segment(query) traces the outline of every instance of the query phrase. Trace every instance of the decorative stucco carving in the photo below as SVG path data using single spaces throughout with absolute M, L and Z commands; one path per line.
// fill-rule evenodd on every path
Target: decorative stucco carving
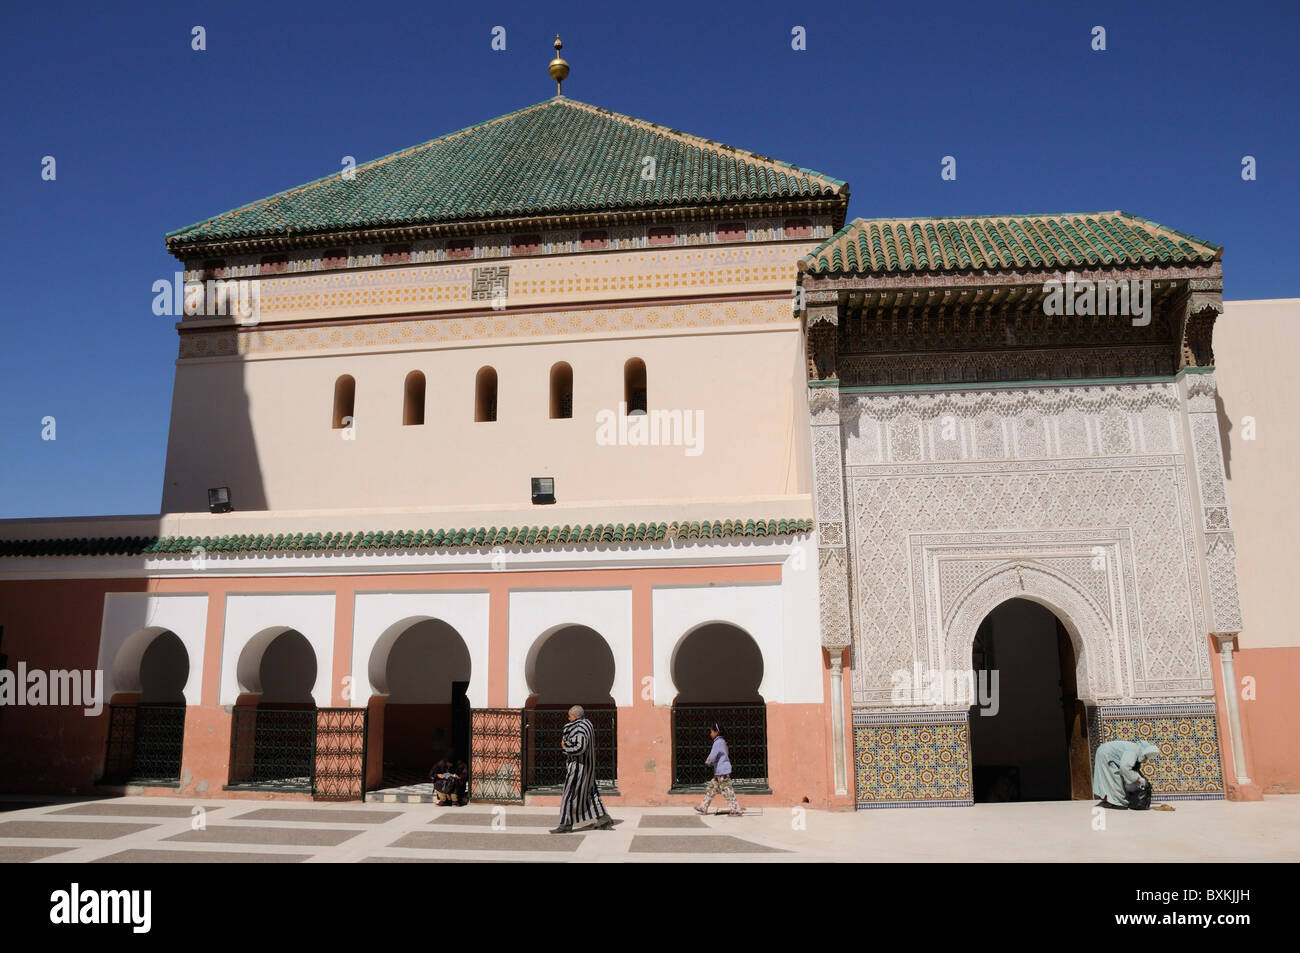
M 960 584 L 984 585 L 971 577 L 988 571 L 1004 581 L 986 592 L 1006 592 L 1005 564 L 1033 565 L 1037 599 L 1053 607 L 1075 634 L 1088 681 L 1080 681 L 1081 694 L 1114 700 L 1206 698 L 1212 691 L 1197 530 L 1178 414 L 1183 404 L 1177 383 L 1069 386 L 844 396 L 841 403 L 852 571 L 849 583 L 854 639 L 854 702 L 859 705 L 888 705 L 891 673 L 922 665 L 970 664 L 970 638 L 958 650 L 942 640 L 962 618 L 950 610 Z M 981 569 L 926 561 L 933 548 L 983 564 Z
M 833 659 L 840 657 L 836 654 L 852 644 L 852 633 L 849 609 L 847 549 L 842 547 L 821 546 L 819 550 L 819 595 L 822 645 L 831 650 Z
M 908 394 L 874 394 L 845 396 L 842 400 L 846 464 L 851 465 L 920 461 L 1022 459 L 1100 455 L 1163 453 L 1179 450 L 1175 421 L 1181 403 L 1175 384 L 1142 384 L 1127 386 L 1052 387 Z
M 1060 618 L 1071 638 L 1075 654 L 1077 683 L 1081 698 L 1090 702 L 1102 697 L 1117 696 L 1117 673 L 1114 662 L 1118 638 L 1099 604 L 1068 576 L 1040 563 L 1018 561 L 1003 563 L 975 582 L 957 598 L 952 617 L 942 641 L 942 667 L 948 671 L 969 669 L 971 662 L 971 647 L 981 621 L 996 607 L 1009 599 L 1022 598 L 1043 604 Z
M 834 385 L 809 388 L 814 478 L 814 506 L 818 531 L 819 593 L 821 641 L 829 649 L 841 651 L 852 644 L 849 550 L 846 530 L 839 390 Z
M 1187 399 L 1193 456 L 1201 507 L 1201 527 L 1204 537 L 1205 570 L 1212 631 L 1216 633 L 1239 632 L 1243 625 L 1235 559 L 1235 538 L 1233 533 L 1222 452 L 1222 439 L 1217 410 L 1215 377 L 1212 372 L 1187 375 Z

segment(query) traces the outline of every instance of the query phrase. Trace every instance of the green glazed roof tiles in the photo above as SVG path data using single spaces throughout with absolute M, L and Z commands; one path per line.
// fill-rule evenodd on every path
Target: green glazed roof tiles
M 119 555 L 191 555 L 199 546 L 207 553 L 306 552 L 329 550 L 358 551 L 362 550 L 480 548 L 495 545 L 540 546 L 604 543 L 658 542 L 670 539 L 719 539 L 731 537 L 769 537 L 810 533 L 814 525 L 811 519 L 751 520 L 701 522 L 645 523 L 475 528 L 443 530 L 269 534 L 246 534 L 199 537 L 117 537 L 17 540 L 0 540 L 0 557 Z
M 558 97 L 357 166 L 350 180 L 337 173 L 168 233 L 168 247 L 295 234 L 592 212 L 678 207 L 846 194 L 846 183 L 819 173 L 569 99 Z M 643 179 L 643 157 L 656 159 L 656 175 Z
M 1218 260 L 1223 248 L 1122 211 L 1076 214 L 991 216 L 915 219 L 855 219 L 802 260 L 801 269 L 813 274 L 877 274 L 1154 264 L 1198 264 Z
M 309 553 L 322 550 L 481 549 L 485 546 L 558 546 L 600 542 L 658 542 L 672 538 L 683 540 L 713 540 L 717 538 L 789 536 L 813 532 L 813 520 L 735 520 L 671 523 L 609 523 L 536 527 L 398 530 L 364 533 L 239 534 L 235 536 L 125 536 L 52 540 L 0 540 L 0 556 L 170 555 L 189 555 L 198 547 L 210 553 Z

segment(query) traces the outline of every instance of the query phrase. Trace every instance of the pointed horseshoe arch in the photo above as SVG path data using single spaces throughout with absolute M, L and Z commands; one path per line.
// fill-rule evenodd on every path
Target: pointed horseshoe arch
M 942 642 L 942 664 L 949 672 L 970 669 L 972 646 L 980 624 L 987 615 L 1004 602 L 1018 598 L 1038 603 L 1054 613 L 1068 632 L 1074 649 L 1079 699 L 1094 705 L 1099 698 L 1121 695 L 1121 674 L 1116 670 L 1115 631 L 1102 609 L 1080 585 L 1044 565 L 1026 560 L 1018 563 L 1009 562 L 992 570 L 976 581 L 955 601 L 950 623 Z

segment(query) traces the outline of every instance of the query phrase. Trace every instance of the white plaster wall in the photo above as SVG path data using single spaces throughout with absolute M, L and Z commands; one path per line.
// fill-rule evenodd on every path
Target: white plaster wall
M 656 587 L 653 592 L 654 701 L 656 705 L 670 706 L 677 692 L 672 677 L 672 658 L 675 648 L 687 633 L 705 623 L 718 622 L 736 625 L 753 637 L 763 655 L 764 671 L 760 692 L 766 702 L 801 703 L 819 703 L 822 699 L 820 676 L 811 679 L 811 667 L 800 663 L 787 668 L 787 658 L 782 583 L 732 586 Z M 804 650 L 816 660 L 817 643 L 814 636 Z
M 472 708 L 486 708 L 488 703 L 489 641 L 489 594 L 485 592 L 403 592 L 399 593 L 359 593 L 355 598 L 351 667 L 352 705 L 364 705 L 377 690 L 369 678 L 370 659 L 378 641 L 391 626 L 406 621 L 412 623 L 426 618 L 439 619 L 457 631 L 467 646 L 471 661 L 471 676 L 467 695 Z
M 606 640 L 614 657 L 615 673 L 611 694 L 617 706 L 625 707 L 633 705 L 634 690 L 632 666 L 632 596 L 630 588 L 612 589 L 511 591 L 509 598 L 509 660 L 508 703 L 509 707 L 522 707 L 529 695 L 525 669 L 529 651 L 541 636 L 566 625 L 584 625 L 594 630 Z
M 122 690 L 118 685 L 114 670 L 116 657 L 133 634 L 147 628 L 173 631 L 184 645 L 189 661 L 189 671 L 184 690 L 186 705 L 200 705 L 208 597 L 204 595 L 133 593 L 106 593 L 97 667 L 104 672 L 104 701 L 110 699 L 115 691 Z M 143 651 L 147 643 L 132 646 Z
M 824 699 L 822 672 L 823 666 L 820 630 L 820 613 L 817 547 L 813 535 L 793 538 L 789 555 L 783 564 L 781 588 L 783 630 L 782 637 L 785 703 L 822 703 Z
M 314 594 L 278 594 L 232 595 L 227 597 L 223 639 L 220 705 L 234 705 L 240 693 L 237 675 L 237 665 L 243 648 L 259 633 L 270 628 L 295 629 L 306 638 L 316 656 L 317 676 L 311 692 L 317 706 L 328 707 L 331 703 L 335 601 L 335 593 Z

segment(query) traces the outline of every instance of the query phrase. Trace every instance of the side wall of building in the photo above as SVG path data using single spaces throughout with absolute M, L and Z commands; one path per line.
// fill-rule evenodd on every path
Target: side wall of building
M 1300 792 L 1300 676 L 1300 632 L 1290 598 L 1300 577 L 1300 510 L 1295 501 L 1300 455 L 1300 421 L 1294 390 L 1294 355 L 1300 346 L 1300 298 L 1256 301 L 1225 301 L 1225 312 L 1215 324 L 1214 346 L 1224 464 L 1234 523 L 1243 624 L 1234 658 L 1249 777 L 1266 793 Z

